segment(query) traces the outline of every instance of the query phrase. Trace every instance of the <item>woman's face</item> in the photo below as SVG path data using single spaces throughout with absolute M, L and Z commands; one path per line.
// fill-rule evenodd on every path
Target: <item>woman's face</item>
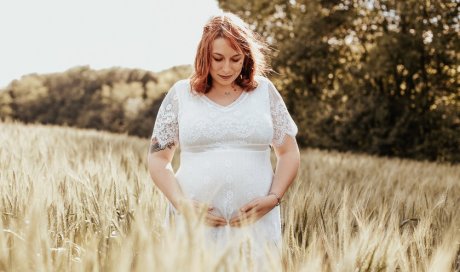
M 244 56 L 241 50 L 237 51 L 232 48 L 228 40 L 224 38 L 218 38 L 214 40 L 212 45 L 210 73 L 213 80 L 213 87 L 222 87 L 227 86 L 234 82 L 240 74 L 242 69 L 244 60 Z

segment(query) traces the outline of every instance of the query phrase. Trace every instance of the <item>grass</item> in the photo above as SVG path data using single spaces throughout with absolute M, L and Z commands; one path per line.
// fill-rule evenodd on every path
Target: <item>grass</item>
M 252 262 L 237 250 L 223 255 L 203 250 L 194 225 L 189 226 L 174 233 L 163 227 L 164 213 L 167 201 L 151 182 L 146 166 L 148 140 L 103 132 L 60 127 L 3 123 L 0 127 L 0 271 L 248 271 Z M 304 271 L 460 271 L 460 166 L 454 165 L 383 158 L 306 149 L 302 151 L 300 173 L 282 203 L 283 230 L 282 264 L 267 259 L 271 271 Z M 173 166 L 178 167 L 177 155 Z

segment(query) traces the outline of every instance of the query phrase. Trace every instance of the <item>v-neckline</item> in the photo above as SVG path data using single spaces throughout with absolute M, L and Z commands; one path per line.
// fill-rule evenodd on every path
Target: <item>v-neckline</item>
M 222 110 L 228 110 L 232 108 L 236 105 L 240 103 L 247 95 L 247 93 L 248 92 L 244 91 L 238 96 L 238 98 L 233 101 L 233 102 L 229 104 L 224 106 L 224 105 L 219 104 L 208 97 L 204 94 L 201 95 L 202 98 L 208 103 L 213 106 Z

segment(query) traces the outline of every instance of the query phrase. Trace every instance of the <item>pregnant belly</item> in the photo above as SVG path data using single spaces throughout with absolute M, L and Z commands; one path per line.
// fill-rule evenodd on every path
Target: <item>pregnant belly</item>
M 215 208 L 215 212 L 229 220 L 235 212 L 243 205 L 257 197 L 266 195 L 271 187 L 273 175 L 272 166 L 270 160 L 270 150 L 265 151 L 213 151 L 193 153 L 194 152 L 181 152 L 181 159 L 180 166 L 176 174 L 176 178 L 185 194 L 190 198 L 210 204 Z

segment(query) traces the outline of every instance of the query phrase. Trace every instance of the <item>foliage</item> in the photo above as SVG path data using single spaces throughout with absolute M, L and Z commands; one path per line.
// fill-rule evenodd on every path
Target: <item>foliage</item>
M 248 22 L 277 50 L 273 52 L 273 67 L 281 76 L 274 78 L 300 128 L 299 140 L 303 145 L 323 148 L 364 152 L 374 154 L 444 161 L 460 162 L 460 108 L 459 67 L 460 29 L 459 2 L 452 0 L 431 1 L 409 0 L 405 1 L 387 0 L 312 0 L 276 1 L 260 0 L 247 2 L 242 0 L 219 0 L 222 9 L 236 13 Z

